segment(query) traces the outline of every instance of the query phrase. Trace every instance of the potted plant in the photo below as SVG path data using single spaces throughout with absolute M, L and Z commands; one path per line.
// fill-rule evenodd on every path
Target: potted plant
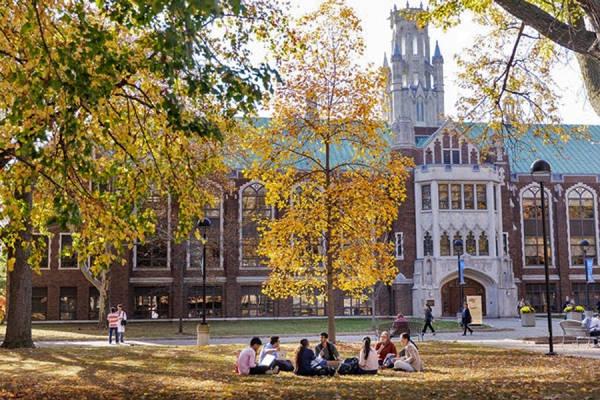
M 520 308 L 521 322 L 522 326 L 527 327 L 531 327 L 535 326 L 535 310 L 532 306 L 528 305 L 527 305 Z
M 567 314 L 566 318 L 572 320 L 582 321 L 582 315 L 585 311 L 584 307 L 579 305 L 575 306 L 576 305 L 567 305 L 569 306 L 565 307 L 563 311 Z

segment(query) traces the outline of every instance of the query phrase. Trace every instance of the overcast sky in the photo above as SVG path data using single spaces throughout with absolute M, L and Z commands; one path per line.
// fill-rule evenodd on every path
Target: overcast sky
M 382 65 L 385 53 L 390 57 L 391 49 L 391 30 L 388 18 L 395 3 L 398 9 L 406 7 L 406 0 L 397 2 L 393 0 L 346 0 L 346 4 L 354 8 L 357 15 L 363 22 L 363 36 L 367 47 L 366 58 L 377 65 Z M 453 116 L 456 114 L 455 104 L 460 94 L 455 78 L 457 69 L 454 59 L 454 55 L 459 54 L 464 48 L 468 48 L 473 41 L 473 32 L 477 27 L 467 19 L 463 24 L 446 32 L 430 27 L 429 34 L 431 41 L 431 50 L 432 54 L 437 39 L 444 59 L 444 73 L 446 114 Z M 586 95 L 576 62 L 572 61 L 570 65 L 566 65 L 555 75 L 561 77 L 560 86 L 563 94 L 561 112 L 564 123 L 575 124 L 600 124 L 600 118 L 595 113 L 587 101 Z M 323 0 L 291 0 L 299 15 L 315 10 Z M 410 0 L 410 7 L 418 7 L 420 3 L 418 0 Z M 422 1 L 426 7 L 427 1 Z

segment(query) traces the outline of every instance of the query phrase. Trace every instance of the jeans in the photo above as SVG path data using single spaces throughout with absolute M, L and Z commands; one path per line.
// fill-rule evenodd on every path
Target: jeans
M 118 332 L 117 335 L 118 335 L 117 338 L 118 339 L 120 338 L 120 342 L 123 343 L 124 332 Z M 118 343 L 119 340 L 117 340 Z
M 112 342 L 112 335 L 114 331 L 115 341 L 117 344 L 118 342 L 118 328 L 116 327 L 109 327 L 109 344 L 113 343 Z

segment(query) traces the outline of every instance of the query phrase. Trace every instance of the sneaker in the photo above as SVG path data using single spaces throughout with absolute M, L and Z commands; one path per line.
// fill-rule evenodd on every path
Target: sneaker
M 435 332 L 431 335 L 435 336 L 437 334 Z
M 600 345 L 598 344 L 594 344 L 595 349 L 596 348 L 600 348 Z
M 273 369 L 269 370 L 268 370 L 264 373 L 269 375 L 272 374 L 278 374 L 279 372 L 279 366 L 275 366 Z

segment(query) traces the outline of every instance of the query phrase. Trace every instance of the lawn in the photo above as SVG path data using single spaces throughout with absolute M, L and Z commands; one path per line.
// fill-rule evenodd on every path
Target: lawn
M 31 399 L 192 399 L 200 398 L 272 399 L 420 399 L 427 398 L 452 399 L 524 399 L 591 399 L 600 397 L 600 389 L 596 385 L 597 360 L 560 356 L 550 357 L 537 353 L 483 347 L 456 342 L 417 342 L 425 364 L 425 371 L 421 373 L 406 373 L 387 370 L 375 376 L 298 377 L 288 372 L 273 376 L 237 376 L 233 369 L 236 355 L 244 345 L 214 345 L 199 349 L 195 347 L 172 347 L 118 346 L 98 348 L 66 348 L 46 347 L 16 351 L 0 350 L 0 399 L 22 398 Z M 357 344 L 340 344 L 340 351 L 344 357 L 356 355 L 359 348 Z M 290 355 L 293 351 L 293 345 L 283 345 Z
M 216 321 L 209 321 L 212 337 L 260 335 L 261 336 L 293 334 L 316 334 L 327 330 L 327 321 L 324 317 L 315 319 L 288 319 L 276 320 L 272 319 L 258 320 Z M 107 330 L 97 328 L 96 324 L 89 323 L 65 324 L 53 324 L 33 324 L 32 333 L 34 340 L 54 340 L 61 339 L 70 340 L 97 339 L 107 337 Z M 178 334 L 179 322 L 166 322 L 153 321 L 149 322 L 130 320 L 126 328 L 126 335 L 129 339 L 144 338 L 195 337 L 198 322 L 183 322 L 183 335 Z M 371 318 L 350 318 L 348 319 L 336 319 L 336 328 L 338 333 L 372 333 Z M 440 320 L 435 322 L 435 329 L 442 331 L 458 331 L 461 327 L 454 321 Z M 4 337 L 6 325 L 0 325 L 0 340 Z

